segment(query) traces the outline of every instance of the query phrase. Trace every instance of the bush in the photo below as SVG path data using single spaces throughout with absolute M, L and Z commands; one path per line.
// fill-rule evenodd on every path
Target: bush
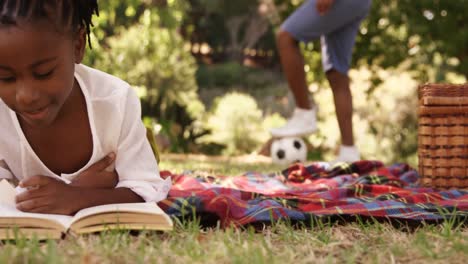
M 204 106 L 199 99 L 197 93 L 198 87 L 195 80 L 196 63 L 190 52 L 184 48 L 186 43 L 175 29 L 160 26 L 158 14 L 147 9 L 141 17 L 139 22 L 127 28 L 121 28 L 118 34 L 105 38 L 105 45 L 95 46 L 88 59 L 93 62 L 93 66 L 123 79 L 136 88 L 141 99 L 143 115 L 155 118 L 162 126 L 162 132 L 168 135 L 174 145 L 170 150 L 174 151 L 187 151 L 189 142 L 196 138 L 196 120 L 199 120 L 204 112 Z
M 265 137 L 266 132 L 263 128 L 263 124 L 262 111 L 258 109 L 256 102 L 251 96 L 235 92 L 232 92 L 220 98 L 215 104 L 212 110 L 204 124 L 205 128 L 211 133 L 200 138 L 199 143 L 212 143 L 225 146 L 223 153 L 228 155 L 249 153 L 256 149 Z
M 243 66 L 238 63 L 234 62 L 228 62 L 228 63 L 212 65 L 200 65 L 200 66 L 196 74 L 197 82 L 200 87 L 229 87 L 234 85 L 238 85 L 243 83 L 243 79 L 248 70 Z
M 372 80 L 372 74 L 369 69 L 364 67 L 357 70 L 350 71 L 354 108 L 355 112 L 353 117 L 355 141 L 361 152 L 363 159 L 377 159 L 387 163 L 396 162 L 406 162 L 416 166 L 417 142 L 417 81 L 411 77 L 410 73 L 397 70 L 388 70 L 376 69 L 377 73 L 382 82 L 375 86 Z M 336 119 L 335 110 L 331 89 L 318 88 L 314 97 L 319 107 L 319 133 L 310 136 L 309 140 L 315 147 L 325 150 L 326 159 L 330 160 L 334 158 L 333 152 L 340 142 L 340 135 Z
M 195 78 L 196 65 L 194 59 L 188 51 L 184 50 L 184 41 L 175 31 L 165 28 L 159 27 L 143 17 L 142 21 L 148 21 L 133 26 L 125 30 L 121 34 L 112 37 L 108 40 L 109 52 L 105 52 L 101 60 L 97 62 L 96 66 L 129 82 L 138 89 L 143 100 L 154 106 L 154 113 L 145 113 L 151 116 L 168 119 L 170 114 L 167 110 L 173 103 L 184 107 L 193 118 L 199 117 L 203 110 L 201 103 L 198 99 Z M 149 10 L 147 16 L 150 16 Z
M 201 89 L 208 88 L 223 88 L 242 87 L 242 90 L 252 90 L 266 88 L 280 81 L 278 72 L 268 69 L 255 68 L 242 65 L 236 62 L 228 62 L 226 63 L 211 65 L 200 65 L 196 73 L 197 83 Z

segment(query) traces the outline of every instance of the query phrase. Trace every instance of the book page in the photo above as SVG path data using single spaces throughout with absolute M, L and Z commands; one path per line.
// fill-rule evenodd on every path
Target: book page
M 60 229 L 64 232 L 68 230 L 72 224 L 72 223 L 84 218 L 109 213 L 130 213 L 152 215 L 158 215 L 165 219 L 172 227 L 172 222 L 169 216 L 156 205 L 156 203 L 127 203 L 103 205 L 82 209 L 73 217 L 64 215 L 50 214 L 27 213 L 16 209 L 15 197 L 17 192 L 7 181 L 2 180 L 0 183 L 0 225 L 5 226 L 16 224 L 19 228 L 28 226 L 41 227 L 41 226 L 51 228 L 50 225 L 54 228 Z M 47 223 L 43 221 L 47 219 Z
M 145 229 L 154 230 L 172 230 L 173 223 L 170 217 L 158 207 L 156 203 L 150 202 L 152 203 L 128 203 L 104 205 L 83 209 L 76 214 L 70 228 L 71 231 L 79 234 L 99 231 L 111 229 L 124 229 L 141 230 Z
M 11 206 L 15 206 L 15 199 L 16 193 L 15 189 L 7 180 L 3 179 L 0 182 L 0 204 L 3 204 Z
M 73 221 L 78 221 L 78 220 L 89 216 L 96 215 L 104 213 L 118 212 L 141 213 L 146 214 L 161 215 L 166 216 L 165 212 L 161 209 L 153 202 L 149 203 L 129 203 L 113 204 L 103 205 L 92 207 L 86 208 L 79 211 L 74 217 Z
M 72 217 L 70 216 L 50 214 L 26 213 L 16 209 L 16 204 L 15 199 L 16 193 L 16 189 L 12 186 L 5 180 L 0 181 L 0 219 L 2 219 L 2 222 L 9 222 L 4 219 L 10 219 L 14 218 L 17 219 L 21 218 L 28 219 L 42 219 L 49 220 L 63 226 L 62 230 L 63 229 L 68 229 L 72 221 Z M 31 224 L 34 224 L 34 220 L 31 220 Z
M 0 203 L 0 221 L 4 223 L 3 219 L 31 219 L 31 225 L 34 225 L 34 219 L 42 219 L 50 221 L 55 223 L 63 227 L 63 231 L 67 230 L 71 224 L 73 217 L 64 215 L 50 214 L 29 213 L 20 211 L 21 210 L 16 209 L 15 205 L 12 206 L 10 205 Z

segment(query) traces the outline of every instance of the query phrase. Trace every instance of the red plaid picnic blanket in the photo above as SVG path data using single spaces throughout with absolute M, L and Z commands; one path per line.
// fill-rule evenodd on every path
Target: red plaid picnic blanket
M 178 175 L 165 171 L 161 172 L 162 177 L 171 177 L 173 182 L 168 198 L 159 203 L 162 209 L 171 216 L 187 219 L 195 214 L 215 216 L 222 226 L 239 226 L 261 222 L 269 222 L 284 219 L 307 222 L 317 218 L 352 216 L 383 218 L 394 220 L 440 221 L 446 219 L 468 219 L 468 191 L 460 190 L 439 191 L 429 188 L 425 188 L 417 186 L 418 172 L 405 164 L 395 164 L 387 167 L 380 161 L 360 161 L 358 162 L 331 167 L 328 163 L 319 162 L 306 166 L 297 163 L 280 173 L 268 175 L 256 172 L 249 172 L 239 176 L 216 176 L 189 172 Z

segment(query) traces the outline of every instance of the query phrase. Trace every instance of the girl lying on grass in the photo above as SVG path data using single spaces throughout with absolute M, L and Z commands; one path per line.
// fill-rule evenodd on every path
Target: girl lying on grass
M 139 100 L 129 84 L 115 77 L 80 64 L 83 58 L 89 36 L 92 16 L 98 13 L 97 0 L 47 0 L 41 1 L 19 0 L 0 0 L 0 178 L 17 179 L 25 191 L 16 196 L 17 208 L 23 211 L 39 213 L 72 214 L 83 208 L 105 204 L 139 202 L 156 202 L 166 197 L 171 184 L 169 179 L 164 180 L 160 177 L 157 163 L 147 139 L 145 128 L 141 121 L 141 109 Z

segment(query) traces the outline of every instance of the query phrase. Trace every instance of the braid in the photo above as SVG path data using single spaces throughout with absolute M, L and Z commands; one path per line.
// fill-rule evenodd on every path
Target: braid
M 18 19 L 30 20 L 47 19 L 63 27 L 71 27 L 75 30 L 83 28 L 86 32 L 89 47 L 91 47 L 90 37 L 91 27 L 93 26 L 92 17 L 95 14 L 99 16 L 97 0 L 0 0 L 0 25 L 16 25 Z
M 72 10 L 74 11 L 73 20 L 77 19 L 73 23 L 85 29 L 88 37 L 88 43 L 91 48 L 90 36 L 91 25 L 93 27 L 92 18 L 93 14 L 99 15 L 97 0 L 89 0 L 81 1 L 71 0 L 74 6 Z M 63 2 L 68 2 L 67 0 Z

